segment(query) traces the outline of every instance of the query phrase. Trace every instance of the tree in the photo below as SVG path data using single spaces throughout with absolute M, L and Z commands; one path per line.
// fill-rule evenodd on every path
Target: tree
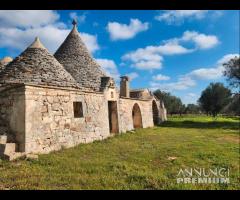
M 180 114 L 180 115 L 182 114 L 184 109 L 181 99 L 177 97 L 172 95 L 169 93 L 158 90 L 157 89 L 154 93 L 155 96 L 159 99 L 163 101 L 166 109 L 168 110 L 166 111 L 172 115 L 173 114 Z
M 227 82 L 228 81 L 230 86 L 234 88 L 239 88 L 240 86 L 240 57 L 236 57 L 232 59 L 227 63 L 223 64 L 223 65 L 225 68 L 224 74 L 227 78 Z
M 199 114 L 200 113 L 200 109 L 198 105 L 192 104 L 188 104 L 185 110 L 186 113 L 189 114 Z
M 222 111 L 222 113 L 230 115 L 236 115 L 240 116 L 240 94 L 234 94 L 229 103 L 229 104 L 226 105 Z
M 155 96 L 160 100 L 164 102 L 165 107 L 168 111 L 169 113 L 171 105 L 170 101 L 171 95 L 172 94 L 158 90 L 157 89 L 154 93 Z
M 221 83 L 210 83 L 210 85 L 202 92 L 201 96 L 198 101 L 201 107 L 207 114 L 211 114 L 214 117 L 216 117 L 219 112 L 230 102 L 231 95 L 231 91 L 227 88 Z

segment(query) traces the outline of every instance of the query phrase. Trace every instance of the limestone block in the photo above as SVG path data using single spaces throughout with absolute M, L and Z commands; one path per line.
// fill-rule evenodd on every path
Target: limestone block
M 4 154 L 10 154 L 15 152 L 16 150 L 16 144 L 14 143 L 8 143 L 4 144 L 0 144 L 0 155 L 1 153 Z
M 47 114 L 45 117 L 42 117 L 42 122 L 45 123 L 52 123 L 53 119 L 53 118 L 48 116 Z
M 52 104 L 52 110 L 55 111 L 59 111 L 60 109 L 60 104 L 55 102 L 55 103 Z
M 6 144 L 7 142 L 7 135 L 0 135 L 0 144 Z
M 53 97 L 51 96 L 47 96 L 47 99 L 48 103 L 52 104 L 53 102 Z
M 70 97 L 69 96 L 65 96 L 63 101 L 65 102 L 65 103 L 70 101 Z
M 48 107 L 49 106 L 45 105 L 41 107 L 41 112 L 43 113 L 48 112 Z
M 87 116 L 89 117 L 85 117 L 85 122 L 91 122 L 92 120 L 91 116 Z
M 59 103 L 60 101 L 58 97 L 54 97 L 53 99 L 53 103 Z

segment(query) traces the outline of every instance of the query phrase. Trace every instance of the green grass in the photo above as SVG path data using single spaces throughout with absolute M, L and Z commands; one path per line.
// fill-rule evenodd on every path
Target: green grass
M 45 155 L 40 155 L 38 160 L 34 161 L 20 160 L 14 162 L 0 161 L 0 189 L 240 189 L 239 166 L 239 118 L 227 118 L 219 117 L 213 122 L 212 118 L 204 116 L 186 116 L 184 117 L 173 117 L 158 127 L 137 130 L 136 133 L 129 133 L 120 135 L 103 141 L 95 142 L 91 144 L 82 144 L 76 147 Z M 192 168 L 206 168 L 225 167 L 230 168 L 230 184 L 177 184 L 175 179 L 180 168 Z M 171 161 L 167 159 L 170 157 L 176 157 L 177 159 Z

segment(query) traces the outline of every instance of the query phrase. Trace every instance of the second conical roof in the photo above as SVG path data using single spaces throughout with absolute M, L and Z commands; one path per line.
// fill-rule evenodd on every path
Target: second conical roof
M 82 40 L 81 40 L 79 32 L 77 30 L 76 23 L 72 23 L 74 24 L 74 26 L 72 30 L 63 43 L 56 52 L 54 56 L 65 68 L 75 79 L 82 87 L 89 88 L 94 90 L 97 91 L 100 89 L 101 81 L 101 77 L 105 75 L 101 68 L 92 57 Z
M 5 67 L 0 73 L 0 84 L 23 83 L 43 85 L 57 86 L 64 87 L 78 87 L 77 83 L 74 79 L 56 59 L 48 51 L 42 44 L 37 37 L 34 42 L 22 53 L 11 62 L 7 65 Z

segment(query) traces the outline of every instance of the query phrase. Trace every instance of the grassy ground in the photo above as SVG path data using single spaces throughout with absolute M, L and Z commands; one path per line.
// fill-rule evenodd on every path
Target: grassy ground
M 38 161 L 33 161 L 20 160 L 13 162 L 0 161 L 0 189 L 240 189 L 239 166 L 239 119 L 235 118 L 219 118 L 213 122 L 213 119 L 209 117 L 190 117 L 173 117 L 159 127 L 137 130 L 136 133 L 129 133 L 125 134 L 99 142 L 95 142 L 91 144 L 83 144 L 76 147 L 47 155 L 41 155 Z M 230 168 L 230 184 L 177 184 L 175 179 L 180 168 L 192 168 L 212 168 L 221 167 Z M 176 160 L 169 160 L 169 157 L 176 157 Z

